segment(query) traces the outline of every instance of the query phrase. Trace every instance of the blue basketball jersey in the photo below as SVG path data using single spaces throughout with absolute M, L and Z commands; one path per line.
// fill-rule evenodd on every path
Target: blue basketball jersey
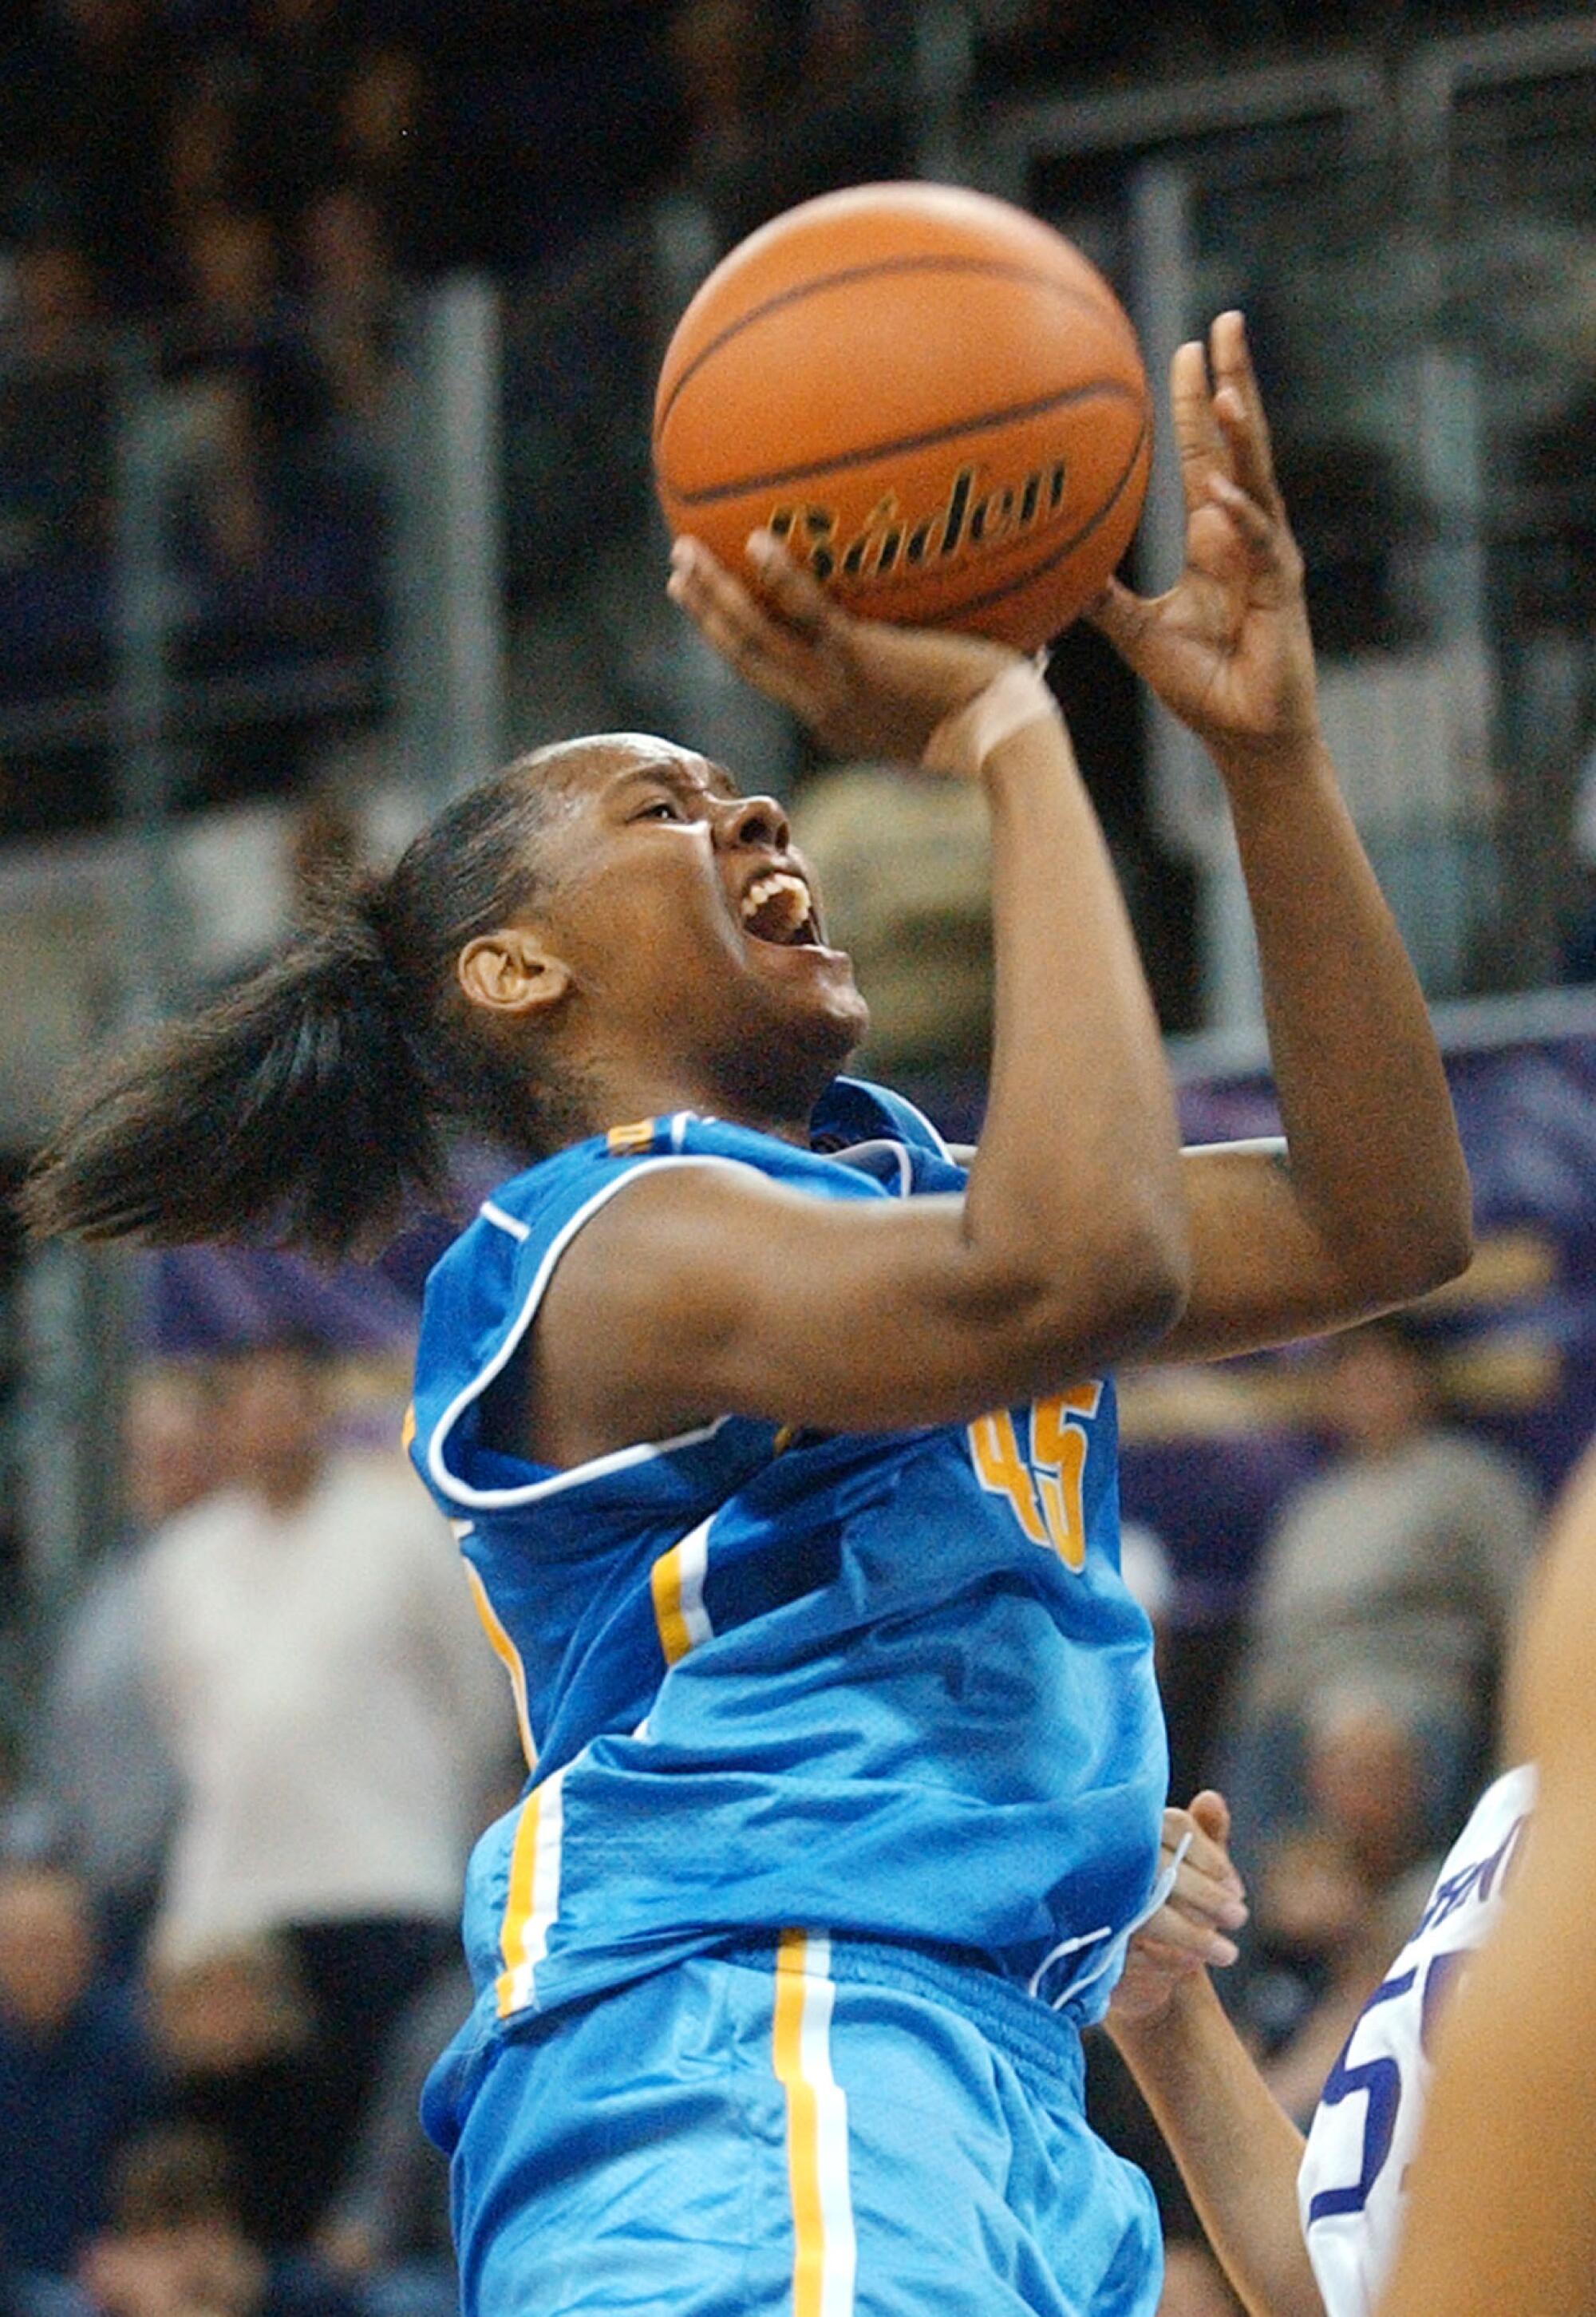
M 418 1350 L 412 1456 L 460 1537 L 480 1615 L 513 1684 L 531 1775 L 522 1801 L 479 1840 L 468 1871 L 465 1933 L 483 2020 L 512 2023 L 770 1928 L 790 1925 L 966 1951 L 1083 2020 L 1098 2016 L 1154 1880 L 1167 1764 L 1146 1621 L 1119 1578 L 1115 1410 L 1111 1385 L 1096 1382 L 965 1425 L 829 1436 L 734 1415 L 557 1471 L 497 1454 L 481 1439 L 481 1400 L 524 1340 L 561 1252 L 604 1204 L 646 1172 L 684 1166 L 746 1168 L 816 1197 L 865 1201 L 960 1190 L 966 1178 L 928 1123 L 896 1096 L 839 1079 L 816 1114 L 812 1150 L 686 1114 L 611 1131 L 538 1164 L 496 1191 L 430 1276 Z

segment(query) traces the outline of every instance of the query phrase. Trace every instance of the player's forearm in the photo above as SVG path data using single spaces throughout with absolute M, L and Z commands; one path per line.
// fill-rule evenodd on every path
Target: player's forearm
M 1149 1293 L 1168 1322 L 1184 1289 L 1188 1255 L 1173 1100 L 1154 1009 L 1110 858 L 1061 724 L 1054 721 L 1023 729 L 992 753 L 981 770 L 991 811 L 996 991 L 994 1057 L 986 1121 L 971 1173 L 965 1221 L 971 1246 L 1039 1269 L 1078 1297 L 1093 1266 L 1108 1295 L 1132 1302 Z
M 1271 1060 L 1289 1147 L 1292 1181 L 1305 1212 L 1350 1283 L 1373 1304 L 1397 1302 L 1422 1293 L 1461 1270 L 1470 1254 L 1471 1207 L 1468 1180 L 1446 1082 L 1421 988 L 1355 830 L 1323 742 L 1304 741 L 1292 761 L 1261 765 L 1215 751 L 1230 798 L 1258 942 Z
M 1251 2317 L 1324 2317 L 1324 2308 L 1302 2239 L 1295 2187 L 1303 2152 L 1302 2137 L 1269 2091 L 1204 1973 L 1185 1983 L 1162 2014 L 1146 2022 L 1109 2021 L 1109 2027 L 1173 2156 L 1204 2229 Z

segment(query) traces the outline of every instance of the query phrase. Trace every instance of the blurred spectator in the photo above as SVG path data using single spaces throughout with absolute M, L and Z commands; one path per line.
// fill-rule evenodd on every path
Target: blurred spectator
M 70 231 L 37 232 L 18 248 L 12 261 L 9 299 L 4 319 L 4 346 L 8 361 L 46 371 L 76 366 L 102 351 L 105 316 L 97 273 L 81 241 Z
M 745 170 L 760 147 L 763 108 L 779 61 L 771 42 L 761 39 L 769 12 L 758 0 L 686 0 L 673 13 L 670 32 L 671 47 L 689 111 L 690 153 L 694 174 L 708 180 Z
M 311 2009 L 315 2039 L 300 2116 L 301 2169 L 322 2197 L 329 2194 L 392 2020 L 454 1945 L 462 1866 L 485 1794 L 513 1743 L 513 1722 L 498 1669 L 476 1623 L 453 1543 L 399 1458 L 343 1454 L 332 1445 L 327 1363 L 314 1346 L 283 1341 L 236 1357 L 224 1382 L 221 1427 L 232 1463 L 233 1483 L 168 1526 L 151 1552 L 155 1693 L 187 1792 L 154 1939 L 156 1959 L 168 1974 L 272 1934 L 285 1939 Z
M 300 237 L 308 331 L 345 449 L 370 460 L 376 454 L 394 375 L 393 348 L 398 289 L 382 219 L 370 197 L 357 187 L 342 184 L 318 193 L 304 212 Z
M 151 2133 L 128 2149 L 120 2169 L 114 2223 L 86 2250 L 77 2272 L 85 2317 L 359 2317 L 360 2305 L 339 2281 L 311 2258 L 269 2259 L 251 2244 L 239 2223 L 236 2196 L 226 2149 L 201 2133 L 177 2126 Z
M 380 490 L 372 424 L 385 377 L 387 274 L 379 243 L 362 212 L 338 205 L 318 221 L 315 262 L 341 285 L 359 278 L 366 302 L 347 317 L 332 311 L 338 291 L 327 288 L 309 318 L 288 298 L 278 235 L 264 211 L 210 205 L 186 221 L 182 251 L 187 295 L 168 332 L 169 408 L 176 437 L 176 564 L 192 600 L 183 664 L 195 673 L 253 665 L 310 648 L 322 651 L 370 635 L 380 577 Z
M 323 2120 L 338 2054 L 317 2046 L 311 2002 L 287 1935 L 260 1934 L 219 1940 L 204 1950 L 167 1956 L 158 1947 L 150 1958 L 148 1977 L 150 2028 L 179 2116 L 215 2136 L 227 2152 L 235 2178 L 240 2223 L 254 2244 L 280 2249 L 306 2240 L 331 2187 L 317 2167 L 329 2160 Z
M 199 59 L 182 85 L 166 124 L 164 193 L 168 228 L 205 209 L 244 200 L 248 182 L 244 156 L 244 130 L 238 67 L 225 56 Z
M 1350 1688 L 1325 1694 L 1310 1717 L 1306 1736 L 1306 1820 L 1277 1837 L 1262 1856 L 1244 1969 L 1229 1991 L 1243 2023 L 1270 2055 L 1266 2072 L 1278 2098 L 1306 2129 L 1326 2076 L 1356 2017 L 1418 1919 L 1436 1868 L 1436 1855 L 1426 1856 L 1423 1750 L 1413 1729 L 1378 1696 Z
M 1433 1843 L 1455 1823 L 1485 1768 L 1493 1681 L 1536 1541 L 1536 1500 L 1520 1470 L 1495 1449 L 1444 1427 L 1432 1355 L 1420 1327 L 1388 1318 L 1339 1337 L 1323 1352 L 1323 1415 L 1336 1450 L 1327 1467 L 1286 1502 L 1262 1555 L 1219 1780 L 1233 1805 L 1235 1854 L 1251 1875 L 1268 1839 L 1306 1819 L 1309 1728 L 1345 1692 L 1385 1709 L 1417 1743 L 1422 1763 L 1422 1839 Z
M 120 307 L 141 308 L 157 292 L 164 205 L 161 139 L 151 127 L 165 121 L 181 66 L 181 49 L 158 0 L 58 0 L 8 62 L 13 85 L 8 93 L 15 139 L 9 150 L 9 176 L 22 188 L 19 204 L 25 216 L 64 205 L 78 224 L 93 260 Z
M 281 252 L 273 227 L 264 212 L 213 203 L 195 211 L 183 225 L 178 254 L 183 295 L 167 335 L 169 371 L 175 383 L 188 490 L 207 553 L 225 566 L 247 567 L 261 561 L 269 543 L 266 468 L 269 434 L 313 424 L 314 400 L 290 335 L 281 275 Z
M 96 658 L 104 609 L 111 495 L 111 405 L 101 285 L 83 244 L 71 231 L 39 230 L 15 252 L 8 300 L 0 314 L 0 678 L 23 690 L 45 676 L 58 684 L 79 677 Z M 19 819 L 29 817 L 29 799 L 22 792 L 14 798 Z
M 816 867 L 831 926 L 853 955 L 861 984 L 871 991 L 871 1022 L 864 1063 L 885 1076 L 954 1079 L 980 1073 L 991 1033 L 992 967 L 987 833 L 978 800 L 967 788 L 869 765 L 825 773 L 803 784 L 797 810 L 798 838 Z
M 1571 830 L 1574 890 L 1571 914 L 1564 931 L 1559 978 L 1565 982 L 1582 985 L 1596 983 L 1596 738 L 1593 735 L 1583 754 L 1574 787 Z
M 109 2210 L 111 2165 L 120 2145 L 155 2114 L 160 2088 L 150 2046 L 128 1990 L 99 1976 L 91 1902 L 83 1884 L 62 1867 L 13 1859 L 0 1864 L 0 2242 L 8 2262 L 20 2270 L 63 2274 Z
M 903 68 L 914 38 L 914 11 L 897 0 L 876 0 L 869 10 L 852 0 L 682 0 L 670 21 L 669 49 L 684 117 L 682 135 L 691 175 L 710 206 L 721 240 L 728 244 L 780 210 L 839 184 L 914 174 L 914 162 L 906 132 Z M 887 72 L 870 74 L 872 59 L 890 59 Z
M 1306 2130 L 1332 2067 L 1395 1951 L 1413 1930 L 1436 1861 L 1421 1859 L 1416 1844 L 1404 1848 L 1404 1873 L 1394 1862 L 1383 1872 L 1334 1824 L 1323 1822 L 1283 1834 L 1269 1849 L 1254 1888 L 1251 1965 L 1231 1995 L 1237 2003 L 1241 2023 L 1263 2051 L 1262 2072 L 1283 2107 Z M 1401 1742 L 1409 1759 L 1396 1773 L 1410 1793 L 1417 1794 L 1417 1749 Z
M 427 2074 L 471 2008 L 474 1990 L 462 1959 L 445 1964 L 397 2020 L 349 2167 L 317 2241 L 324 2254 L 342 2272 L 357 2278 L 403 2268 L 410 2271 L 414 2303 L 424 2280 L 431 2278 L 441 2295 L 441 2317 L 449 2317 L 455 2297 L 447 2164 L 419 2126 L 420 2097 Z
M 384 44 L 365 49 L 354 58 L 339 93 L 337 127 L 328 149 L 334 157 L 334 183 L 362 196 L 378 222 L 384 243 L 406 273 L 429 273 L 441 264 L 480 254 L 462 245 L 450 180 L 457 166 L 473 176 L 478 166 L 477 154 L 460 151 L 445 156 L 437 90 L 418 53 L 404 44 Z M 532 122 L 524 124 L 529 138 L 536 133 Z
M 1378 1894 L 1395 1889 L 1404 1876 L 1425 1874 L 1426 1801 L 1424 1754 L 1413 1729 L 1377 1689 L 1367 1693 L 1350 1684 L 1316 1695 L 1306 1725 L 1306 1793 L 1314 1821 L 1338 1842 L 1369 1892 Z
M 214 1397 L 206 1373 L 198 1367 L 154 1363 L 135 1372 L 128 1387 L 122 1423 L 123 1534 L 94 1566 L 67 1619 L 44 1686 L 31 1762 L 30 1797 L 43 1809 L 53 1836 L 100 1907 L 112 1967 L 130 1962 L 153 1906 L 179 1803 L 178 1778 L 147 1693 L 149 1638 L 146 1571 L 150 1540 L 165 1524 L 207 1496 L 218 1472 Z
M 343 96 L 352 64 L 351 11 L 343 0 L 251 0 L 240 40 L 231 48 L 231 78 L 237 94 L 242 174 L 254 197 L 285 233 L 306 201 L 325 182 L 336 147 Z

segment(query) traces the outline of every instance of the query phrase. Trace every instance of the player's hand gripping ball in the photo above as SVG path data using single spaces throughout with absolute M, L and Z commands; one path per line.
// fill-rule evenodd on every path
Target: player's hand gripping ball
M 811 201 L 771 220 L 731 251 L 694 295 L 669 343 L 657 388 L 652 446 L 658 495 L 673 534 L 692 534 L 736 570 L 750 532 L 765 526 L 851 611 L 868 617 L 969 631 L 1031 651 L 1060 631 L 1099 594 L 1125 551 L 1140 514 L 1152 446 L 1151 407 L 1136 333 L 1101 274 L 1059 233 L 1011 205 L 964 189 L 909 182 L 857 187 Z

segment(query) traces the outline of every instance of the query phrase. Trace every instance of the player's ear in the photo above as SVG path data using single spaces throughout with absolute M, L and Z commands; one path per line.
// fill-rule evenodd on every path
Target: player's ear
M 531 929 L 510 925 L 474 937 L 461 949 L 457 962 L 457 978 L 467 1001 L 501 1017 L 540 1015 L 561 1001 L 571 987 L 572 976 L 567 966 L 543 945 Z

